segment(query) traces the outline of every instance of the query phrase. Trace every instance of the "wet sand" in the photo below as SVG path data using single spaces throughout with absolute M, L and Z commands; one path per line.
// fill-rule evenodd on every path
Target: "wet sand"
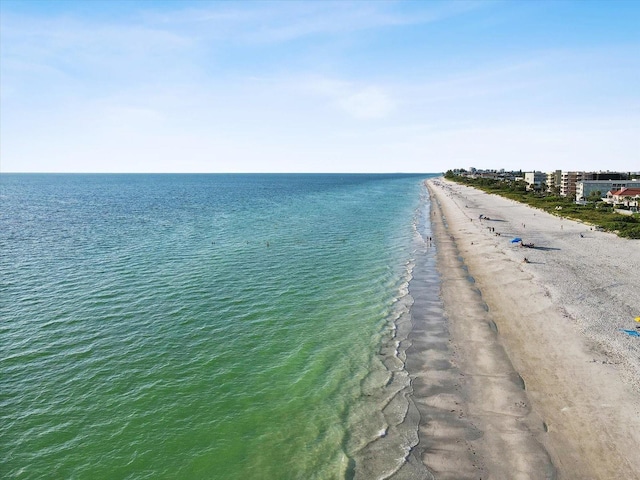
M 427 182 L 432 198 L 432 219 L 442 285 L 441 299 L 447 321 L 445 325 L 429 325 L 429 311 L 416 315 L 411 349 L 407 351 L 407 366 L 413 377 L 414 401 L 421 415 L 418 446 L 414 452 L 438 479 L 579 479 L 640 479 L 640 338 L 627 335 L 619 329 L 636 329 L 635 317 L 640 315 L 640 241 L 621 239 L 612 234 L 592 230 L 588 225 L 562 219 L 509 200 L 437 178 Z M 515 235 L 535 244 L 535 248 L 525 248 L 509 242 Z M 478 220 L 481 213 L 490 220 Z

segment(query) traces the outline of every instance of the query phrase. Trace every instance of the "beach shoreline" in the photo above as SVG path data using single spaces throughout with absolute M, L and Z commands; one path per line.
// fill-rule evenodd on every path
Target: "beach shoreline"
M 621 329 L 635 329 L 633 317 L 640 315 L 640 298 L 634 294 L 640 284 L 640 243 L 593 230 L 587 225 L 555 217 L 522 204 L 439 178 L 426 181 L 432 199 L 432 221 L 438 254 L 438 267 L 442 280 L 442 300 L 448 325 L 449 344 L 429 357 L 426 349 L 416 358 L 433 361 L 438 357 L 442 369 L 424 368 L 414 377 L 414 399 L 421 413 L 420 452 L 422 460 L 437 478 L 640 478 L 640 460 L 636 454 L 640 439 L 640 338 L 627 335 Z M 536 246 L 527 249 L 509 241 L 516 236 Z M 414 343 L 421 337 L 415 333 Z

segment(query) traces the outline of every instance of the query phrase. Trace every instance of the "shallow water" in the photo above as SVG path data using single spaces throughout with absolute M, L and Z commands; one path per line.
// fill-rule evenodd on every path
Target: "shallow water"
M 0 276 L 0 397 L 1 401 L 0 446 L 4 478 L 377 478 L 400 466 L 410 448 L 417 420 L 412 417 L 409 380 L 404 364 L 413 300 L 408 288 L 417 255 L 429 233 L 428 200 L 421 176 L 385 175 L 3 175 L 0 179 Z

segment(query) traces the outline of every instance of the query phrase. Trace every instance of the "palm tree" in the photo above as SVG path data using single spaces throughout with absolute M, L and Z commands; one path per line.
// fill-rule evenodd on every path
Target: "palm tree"
M 590 192 L 589 196 L 588 201 L 595 203 L 601 200 L 601 191 L 597 190 L 598 191 L 594 191 Z

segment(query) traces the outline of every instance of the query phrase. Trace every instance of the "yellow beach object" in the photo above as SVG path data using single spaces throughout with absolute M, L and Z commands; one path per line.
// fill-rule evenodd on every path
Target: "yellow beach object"
M 636 316 L 635 321 L 640 323 L 640 316 L 638 317 L 637 318 Z

